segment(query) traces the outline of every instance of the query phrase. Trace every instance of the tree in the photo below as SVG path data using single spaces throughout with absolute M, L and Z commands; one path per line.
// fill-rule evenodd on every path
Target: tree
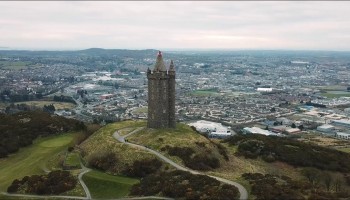
M 337 192 L 341 191 L 343 183 L 343 182 L 340 177 L 337 177 L 334 182 L 335 191 Z
M 322 180 L 324 183 L 327 189 L 327 191 L 329 191 L 332 183 L 333 179 L 332 175 L 328 172 L 324 172 L 322 175 Z
M 300 172 L 309 180 L 309 182 L 313 185 L 319 181 L 321 175 L 320 171 L 315 168 L 309 167 L 305 168 Z
M 347 91 L 350 91 L 350 85 L 348 88 L 347 86 Z
M 299 125 L 298 127 L 301 131 L 302 129 L 303 131 L 304 127 L 303 125 Z
M 293 122 L 291 126 L 292 128 L 296 128 L 296 126 Z

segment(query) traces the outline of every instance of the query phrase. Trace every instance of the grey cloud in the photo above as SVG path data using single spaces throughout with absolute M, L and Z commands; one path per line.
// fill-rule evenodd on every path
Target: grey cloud
M 240 48 L 317 49 L 350 50 L 346 44 L 350 44 L 350 25 L 350 2 L 305 2 L 301 1 L 291 2 L 280 1 L 264 2 L 223 1 L 217 2 L 212 1 L 174 2 L 163 1 L 151 2 L 147 1 L 131 2 L 69 1 L 65 2 L 59 1 L 57 2 L 0 2 L 0 45 L 15 48 L 83 48 L 95 47 L 110 48 Z

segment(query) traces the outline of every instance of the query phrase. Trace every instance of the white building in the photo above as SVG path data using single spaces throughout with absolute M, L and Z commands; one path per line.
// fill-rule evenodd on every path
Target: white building
M 350 120 L 343 119 L 341 120 L 332 120 L 332 124 L 339 126 L 341 126 L 350 127 Z
M 326 133 L 333 133 L 335 131 L 335 127 L 331 125 L 327 124 L 323 124 L 325 125 L 318 126 L 317 129 L 318 131 Z
M 243 133 L 248 134 L 259 134 L 268 136 L 271 135 L 278 135 L 278 134 L 271 132 L 267 130 L 262 129 L 258 127 L 246 127 L 244 128 L 243 129 Z
M 227 129 L 226 127 L 225 127 L 220 123 L 213 122 L 204 120 L 200 120 L 193 123 L 189 123 L 188 125 L 190 126 L 194 126 L 199 132 L 205 132 L 218 131 L 222 129 L 228 130 Z
M 338 138 L 341 139 L 343 139 L 350 140 L 350 133 L 338 132 L 334 135 Z
M 290 120 L 284 117 L 279 117 L 281 118 L 276 118 L 276 121 L 281 123 L 282 121 L 282 125 L 291 125 L 293 122 Z
M 218 130 L 210 132 L 208 135 L 210 138 L 226 138 L 232 136 L 232 132 L 230 130 L 220 129 L 222 130 Z
M 257 91 L 260 92 L 272 92 L 273 90 L 273 88 L 257 88 Z
M 187 125 L 195 127 L 197 131 L 204 133 L 208 133 L 209 138 L 210 137 L 213 137 L 222 138 L 231 136 L 232 134 L 231 130 L 229 130 L 229 128 L 224 126 L 220 123 L 213 122 L 204 120 L 199 120 L 199 121 L 192 123 L 190 123 Z

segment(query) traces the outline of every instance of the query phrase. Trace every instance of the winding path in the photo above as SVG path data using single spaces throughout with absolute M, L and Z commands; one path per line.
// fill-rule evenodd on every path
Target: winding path
M 88 198 L 84 197 L 72 196 L 67 196 L 51 195 L 37 195 L 21 194 L 12 194 L 5 192 L 0 193 L 6 196 L 19 197 L 24 197 L 36 199 L 43 199 L 54 198 L 58 199 L 56 198 L 69 199 L 82 199 L 84 200 Z
M 78 177 L 78 179 L 84 190 L 86 195 L 86 197 L 73 196 L 69 196 L 65 195 L 66 196 L 56 195 L 39 195 L 21 194 L 13 194 L 5 192 L 1 192 L 2 195 L 8 196 L 19 197 L 23 197 L 39 199 L 57 198 L 68 199 L 84 199 L 82 200 L 88 199 L 92 199 L 91 196 L 90 192 L 88 188 L 82 179 L 83 175 L 88 172 L 92 170 L 90 169 L 85 167 L 80 160 L 80 163 L 82 170 L 79 174 Z M 47 172 L 51 172 L 48 169 L 43 171 Z
M 84 166 L 81 160 L 81 157 L 80 159 L 80 163 L 82 170 L 83 171 L 79 173 L 78 178 L 79 181 L 84 190 L 86 195 L 86 199 L 91 199 L 91 197 L 92 199 L 91 194 L 88 188 L 82 178 L 84 174 L 85 174 L 91 171 L 92 170 Z
M 128 142 L 125 141 L 125 138 L 144 129 L 146 127 L 141 127 L 136 129 L 128 134 L 124 136 L 120 136 L 118 130 L 113 133 L 113 137 L 120 142 L 121 142 L 134 147 L 148 151 L 155 155 L 164 161 L 168 163 L 173 166 L 179 170 L 185 171 L 189 172 L 193 174 L 199 174 L 206 175 L 182 166 L 174 162 L 166 157 L 160 153 L 154 150 L 141 145 L 136 144 Z M 240 198 L 238 199 L 244 200 L 248 199 L 248 193 L 246 189 L 240 184 L 236 182 L 232 181 L 222 178 L 210 175 L 207 175 L 208 176 L 217 180 L 224 183 L 235 186 L 239 190 L 240 194 Z

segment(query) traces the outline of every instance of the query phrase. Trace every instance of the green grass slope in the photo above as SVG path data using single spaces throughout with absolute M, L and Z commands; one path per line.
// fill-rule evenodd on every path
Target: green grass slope
M 83 179 L 90 191 L 93 198 L 100 198 L 104 199 L 113 198 L 119 198 L 124 197 L 128 195 L 132 186 L 133 185 L 139 182 L 139 180 L 137 179 L 119 176 L 115 176 L 94 170 L 94 171 L 89 172 L 83 176 Z
M 168 157 L 170 157 L 175 161 L 183 165 L 184 164 L 179 157 L 175 156 L 170 156 L 166 150 L 167 146 L 172 147 L 186 148 L 190 148 L 194 151 L 193 155 L 200 154 L 205 154 L 220 159 L 221 163 L 226 162 L 220 154 L 218 149 L 214 142 L 212 142 L 205 137 L 191 129 L 191 127 L 185 124 L 177 123 L 176 129 L 145 129 L 137 133 L 132 135 L 127 138 L 130 142 L 146 146 L 158 151 L 161 152 Z
M 74 134 L 61 134 L 63 135 L 53 136 L 42 138 L 36 140 L 33 145 L 21 149 L 16 154 L 11 155 L 7 158 L 0 159 L 0 191 L 6 191 L 8 186 L 11 184 L 14 179 L 20 179 L 27 175 L 40 174 L 44 174 L 43 169 L 46 163 L 50 158 L 58 153 L 64 149 L 72 142 Z
M 120 173 L 128 165 L 132 165 L 135 160 L 147 159 L 148 158 L 155 158 L 155 156 L 151 154 L 146 151 L 136 148 L 131 147 L 118 141 L 113 137 L 113 133 L 118 130 L 122 130 L 126 128 L 133 130 L 138 127 L 146 127 L 146 121 L 124 121 L 120 122 L 106 125 L 100 129 L 92 135 L 80 145 L 85 159 L 89 159 L 89 156 L 107 152 L 111 152 L 115 154 L 118 158 L 119 162 L 117 164 L 116 169 L 117 169 L 116 173 Z

